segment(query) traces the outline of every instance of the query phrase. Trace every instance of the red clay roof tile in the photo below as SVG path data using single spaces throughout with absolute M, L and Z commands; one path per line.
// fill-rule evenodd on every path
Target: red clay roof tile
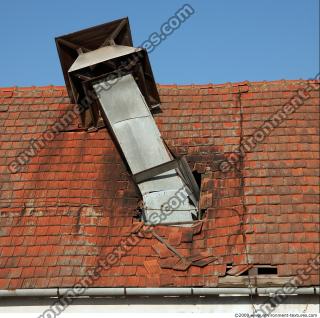
M 306 87 L 307 80 L 289 81 L 228 83 L 216 85 L 158 86 L 162 101 L 162 113 L 156 114 L 155 118 L 163 136 L 174 153 L 186 155 L 191 168 L 202 174 L 201 207 L 206 208 L 203 220 L 192 227 L 192 234 L 184 228 L 172 230 L 164 226 L 157 226 L 156 232 L 173 246 L 180 255 L 186 257 L 210 249 L 206 258 L 218 257 L 217 262 L 196 267 L 189 261 L 180 261 L 178 256 L 163 258 L 169 255 L 164 247 L 134 219 L 140 197 L 107 130 L 103 129 L 91 133 L 78 129 L 78 119 L 33 155 L 18 173 L 11 173 L 8 166 L 23 151 L 30 151 L 30 140 L 42 138 L 44 133 L 72 107 L 64 87 L 0 88 L 0 140 L 1 144 L 0 169 L 1 192 L 0 197 L 0 273 L 0 289 L 64 287 L 71 286 L 101 259 L 113 253 L 115 262 L 109 269 L 103 270 L 101 277 L 93 284 L 100 287 L 219 286 L 218 277 L 226 275 L 226 265 L 232 263 L 234 268 L 245 268 L 252 265 L 276 265 L 280 276 L 294 275 L 299 267 L 306 266 L 308 259 L 316 257 L 319 252 L 319 199 L 318 195 L 319 129 L 319 96 L 316 90 L 310 91 L 310 97 L 278 127 L 235 164 L 235 168 L 223 173 L 219 167 L 233 153 L 239 151 L 240 142 L 247 141 L 258 128 L 294 96 L 297 90 Z M 314 273 L 303 283 L 307 286 L 319 283 L 318 273 Z

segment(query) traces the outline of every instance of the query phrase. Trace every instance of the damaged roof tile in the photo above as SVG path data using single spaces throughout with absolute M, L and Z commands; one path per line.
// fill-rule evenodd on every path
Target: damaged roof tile
M 152 245 L 153 250 L 157 253 L 160 258 L 167 258 L 173 255 L 172 251 L 169 250 L 166 245 L 159 242 L 157 243 Z
M 213 257 L 208 257 L 200 259 L 196 261 L 194 261 L 193 260 L 192 265 L 200 267 L 203 267 L 215 261 L 217 261 L 217 257 L 211 256 Z
M 185 271 L 191 266 L 192 262 L 184 258 L 181 258 L 173 267 L 174 270 L 183 271 Z
M 180 260 L 180 258 L 176 256 L 171 256 L 173 257 L 170 257 L 162 259 L 159 260 L 159 264 L 161 268 L 166 269 L 170 269 L 174 268 L 174 267 Z
M 227 271 L 227 275 L 236 276 L 238 276 L 245 272 L 253 267 L 253 265 L 251 264 L 245 264 L 241 265 L 236 265 L 232 267 L 232 268 Z

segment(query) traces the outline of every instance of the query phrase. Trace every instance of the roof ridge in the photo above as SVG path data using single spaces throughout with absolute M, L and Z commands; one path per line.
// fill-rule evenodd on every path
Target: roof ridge
M 267 84 L 288 83 L 305 82 L 311 79 L 280 79 L 282 80 L 259 81 L 250 81 L 246 80 L 238 82 L 211 83 L 207 83 L 197 84 L 193 83 L 189 84 L 163 84 L 157 83 L 157 87 L 168 88 L 209 88 L 213 87 L 234 86 L 238 86 L 252 84 Z M 56 85 L 51 85 L 37 86 L 34 85 L 30 86 L 22 86 L 0 87 L 1 92 L 2 91 L 28 90 L 33 90 L 37 89 L 42 90 L 50 89 L 61 90 L 66 90 L 66 86 Z

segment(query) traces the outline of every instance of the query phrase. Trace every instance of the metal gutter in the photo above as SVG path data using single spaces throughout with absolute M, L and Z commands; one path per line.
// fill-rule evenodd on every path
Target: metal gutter
M 285 290 L 281 287 L 277 288 L 257 288 L 257 293 L 260 295 L 273 295 L 277 293 L 280 294 L 286 294 Z M 302 287 L 297 289 L 291 294 L 299 294 L 308 295 L 317 294 L 316 288 L 314 287 Z M 285 288 L 289 288 L 287 289 L 294 288 L 294 287 L 289 286 Z
M 193 288 L 193 294 L 196 295 L 213 295 L 228 294 L 232 294 L 251 295 L 255 295 L 256 293 L 256 288 Z
M 107 296 L 113 297 L 120 296 L 198 296 L 221 295 L 246 295 L 271 296 L 282 291 L 281 287 L 277 288 L 271 288 L 89 288 L 77 296 L 90 296 L 88 297 Z M 0 290 L 0 298 L 7 297 L 60 297 L 69 294 L 69 295 L 76 294 L 76 292 L 71 293 L 72 288 L 51 288 L 49 289 L 28 289 L 6 290 Z M 287 295 L 313 295 L 320 294 L 320 287 L 303 287 L 294 290 L 293 292 Z M 282 294 L 286 294 L 284 291 Z
M 126 288 L 126 294 L 132 296 L 188 296 L 192 295 L 192 288 Z

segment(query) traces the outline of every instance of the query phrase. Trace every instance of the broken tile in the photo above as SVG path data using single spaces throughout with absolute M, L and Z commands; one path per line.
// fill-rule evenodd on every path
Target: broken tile
M 132 233 L 138 233 L 144 224 L 144 222 L 136 222 L 132 224 L 130 231 Z
M 173 253 L 168 249 L 166 245 L 160 242 L 156 243 L 157 244 L 152 245 L 153 250 L 158 254 L 160 258 L 167 258 L 171 256 L 172 256 Z
M 160 259 L 159 262 L 160 267 L 164 269 L 168 269 L 172 268 L 178 263 L 180 259 L 176 256 L 172 256 L 174 257 L 164 258 L 166 259 Z
M 205 258 L 210 257 L 212 256 L 212 252 L 208 251 L 210 250 L 204 250 L 206 251 L 197 252 L 199 253 L 191 254 L 191 256 L 189 258 L 192 262 L 200 260 Z
M 197 221 L 199 222 L 195 222 L 192 227 L 193 230 L 193 234 L 196 235 L 200 233 L 202 228 L 203 222 L 201 221 Z
M 203 267 L 213 262 L 217 261 L 217 257 L 212 256 L 210 257 L 202 258 L 202 259 L 192 262 L 192 265 L 196 266 Z
M 173 268 L 174 270 L 185 271 L 191 266 L 192 262 L 186 259 L 180 259 L 177 264 L 175 264 Z
M 253 267 L 253 265 L 251 264 L 244 264 L 242 265 L 238 265 L 232 266 L 232 268 L 231 269 L 227 271 L 227 275 L 238 276 L 245 272 L 246 271 Z

